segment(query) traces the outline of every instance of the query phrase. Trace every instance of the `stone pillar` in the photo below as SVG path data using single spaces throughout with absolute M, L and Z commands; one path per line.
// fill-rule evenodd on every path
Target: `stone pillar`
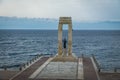
M 60 17 L 59 19 L 58 32 L 58 56 L 57 54 L 53 60 L 54 61 L 77 61 L 76 57 L 73 55 L 72 50 L 72 22 L 71 17 Z M 64 49 L 66 50 L 63 49 L 62 38 L 62 26 L 65 24 L 69 25 L 68 26 L 68 42 L 67 40 L 68 44 L 68 48 Z M 68 51 L 68 52 L 67 53 L 67 51 Z
M 62 56 L 64 51 L 62 49 L 62 45 L 63 47 L 62 42 L 62 28 L 63 24 L 68 24 L 68 56 L 72 55 L 72 22 L 71 17 L 60 17 L 59 21 L 58 32 L 58 55 L 60 56 L 61 55 Z
M 62 48 L 62 25 L 64 25 L 59 23 L 58 30 L 58 54 L 59 56 L 62 55 L 62 51 L 63 53 Z
M 72 54 L 72 23 L 69 23 L 71 24 L 67 24 L 69 25 L 68 36 L 68 56 L 71 56 Z

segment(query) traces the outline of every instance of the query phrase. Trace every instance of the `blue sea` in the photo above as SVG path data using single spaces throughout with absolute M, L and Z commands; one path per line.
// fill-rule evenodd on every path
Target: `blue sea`
M 9 68 L 16 68 L 20 66 L 20 65 L 29 61 L 33 58 L 38 54 L 50 54 L 54 55 L 57 53 L 58 37 L 58 31 L 56 30 L 0 30 L 0 68 L 3 68 L 3 66 L 7 66 Z M 120 68 L 120 31 L 118 30 L 73 30 L 73 46 L 72 44 L 73 50 L 72 50 L 77 56 L 81 56 L 81 54 L 83 54 L 87 56 L 91 56 L 91 54 L 94 54 L 99 63 L 101 67 L 110 69 L 115 68 L 115 67 Z M 63 33 L 63 37 L 68 37 L 67 30 L 64 30 Z

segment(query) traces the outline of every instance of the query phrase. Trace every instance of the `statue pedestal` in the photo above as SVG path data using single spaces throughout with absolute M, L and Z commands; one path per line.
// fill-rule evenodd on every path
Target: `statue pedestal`
M 57 62 L 76 62 L 77 61 L 77 57 L 72 55 L 67 55 L 69 56 L 65 55 L 56 55 L 53 59 L 52 61 Z

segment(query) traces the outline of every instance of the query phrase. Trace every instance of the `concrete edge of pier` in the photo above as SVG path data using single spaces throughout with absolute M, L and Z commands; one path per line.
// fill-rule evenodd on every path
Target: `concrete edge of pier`
M 43 64 L 31 75 L 30 75 L 29 79 L 30 78 L 34 79 L 38 74 L 39 73 L 48 65 L 53 58 L 52 57 L 50 58 Z

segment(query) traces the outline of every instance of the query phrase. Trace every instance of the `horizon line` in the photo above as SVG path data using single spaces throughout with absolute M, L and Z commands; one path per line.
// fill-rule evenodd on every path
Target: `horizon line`
M 82 31 L 87 30 L 98 30 L 96 31 L 101 30 L 106 30 L 110 31 L 114 30 L 118 31 L 117 30 L 119 31 L 120 29 L 73 29 L 73 31 L 76 30 L 84 30 Z M 0 29 L 1 30 L 59 30 L 57 29 Z M 63 30 L 68 30 L 66 29 L 65 29 Z

